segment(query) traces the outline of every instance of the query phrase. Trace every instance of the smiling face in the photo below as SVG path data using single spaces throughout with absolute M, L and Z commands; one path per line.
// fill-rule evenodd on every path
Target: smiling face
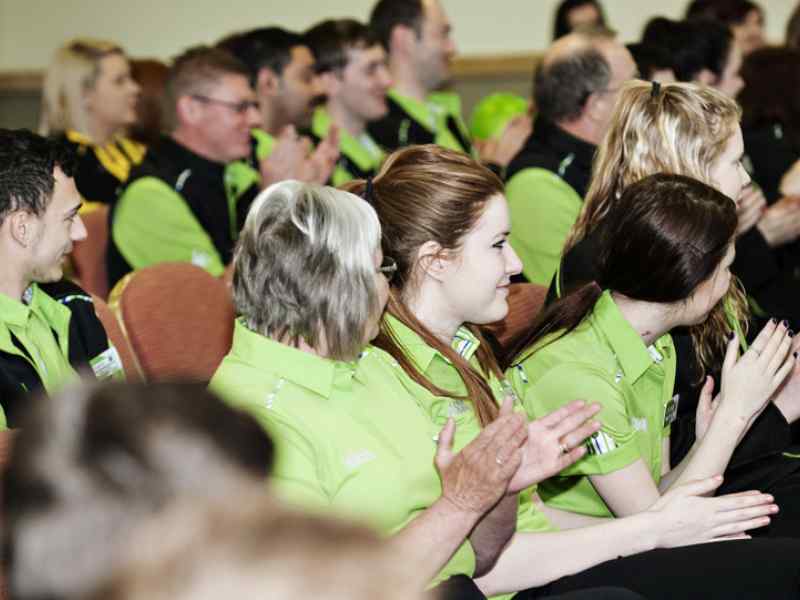
M 134 123 L 136 119 L 136 104 L 140 91 L 138 84 L 132 79 L 129 62 L 122 53 L 113 53 L 100 59 L 98 66 L 98 74 L 93 86 L 86 93 L 85 101 L 91 119 L 95 121 L 105 129 L 114 131 L 125 127 Z
M 742 191 L 750 182 L 750 178 L 742 164 L 742 159 L 744 152 L 744 148 L 741 128 L 737 126 L 736 131 L 726 144 L 724 151 L 712 165 L 710 173 L 713 185 L 728 197 L 737 202 L 741 195 Z
M 360 120 L 367 122 L 382 118 L 388 111 L 388 106 L 386 102 L 386 94 L 391 84 L 391 78 L 388 70 L 386 53 L 380 45 L 375 45 L 368 48 L 353 48 L 348 51 L 348 62 L 342 71 L 340 75 L 335 75 L 339 82 L 336 93 L 337 97 L 343 108 Z
M 445 260 L 445 268 L 441 277 L 443 296 L 453 317 L 459 321 L 477 324 L 487 324 L 503 319 L 509 310 L 507 300 L 511 276 L 521 272 L 522 263 L 508 242 L 510 219 L 506 198 L 501 195 L 495 195 L 488 200 L 484 212 L 471 230 L 462 237 L 460 250 Z
M 25 227 L 31 227 L 29 234 L 31 240 L 28 245 L 27 268 L 28 280 L 42 283 L 56 281 L 63 277 L 63 261 L 72 250 L 73 242 L 85 239 L 87 234 L 85 227 L 78 213 L 81 205 L 81 198 L 78 192 L 73 178 L 66 176 L 58 166 L 54 170 L 55 183 L 52 198 L 45 211 L 41 216 L 31 216 Z

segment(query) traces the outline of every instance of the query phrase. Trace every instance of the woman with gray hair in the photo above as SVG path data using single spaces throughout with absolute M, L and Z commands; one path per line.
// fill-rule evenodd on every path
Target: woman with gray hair
M 331 188 L 286 181 L 268 187 L 253 203 L 235 252 L 233 284 L 235 304 L 240 317 L 235 326 L 233 345 L 212 380 L 211 387 L 231 403 L 251 413 L 268 430 L 276 445 L 276 462 L 271 481 L 276 491 L 290 503 L 357 519 L 388 535 L 420 585 L 457 582 L 459 597 L 481 596 L 469 578 L 490 569 L 515 530 L 517 494 L 580 458 L 583 449 L 563 453 L 550 436 L 530 436 L 524 417 L 512 411 L 512 401 L 507 399 L 498 417 L 457 454 L 452 448 L 455 426 L 452 418 L 441 431 L 395 375 L 387 359 L 385 370 L 360 368 L 364 355 L 383 352 L 371 345 L 387 300 L 388 282 L 396 268 L 393 258 L 381 256 L 381 229 L 374 209 L 358 196 Z M 543 418 L 554 433 L 576 447 L 600 425 L 588 420 L 598 410 L 580 401 Z

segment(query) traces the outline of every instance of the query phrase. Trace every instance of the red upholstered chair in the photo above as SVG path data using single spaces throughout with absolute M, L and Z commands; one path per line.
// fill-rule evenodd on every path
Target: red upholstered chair
M 108 297 L 108 282 L 106 264 L 106 249 L 108 241 L 108 206 L 100 205 L 91 211 L 81 215 L 87 230 L 87 239 L 75 243 L 71 256 L 76 275 L 82 287 L 88 292 L 104 299 Z
M 542 309 L 548 291 L 546 287 L 531 283 L 518 283 L 510 285 L 508 300 L 509 310 L 505 319 L 489 326 L 490 330 L 494 333 L 501 345 L 505 346 L 513 337 L 530 325 Z
M 96 315 L 104 326 L 107 336 L 118 352 L 128 381 L 140 381 L 143 379 L 140 366 L 128 339 L 123 330 L 121 325 L 116 316 L 104 300 L 95 295 L 92 295 Z
M 15 435 L 15 430 L 0 430 L 0 474 L 4 471 L 10 457 L 11 446 Z M 8 598 L 7 587 L 4 573 L 0 572 L 0 600 L 5 600 Z M 0 516 L 0 525 L 2 522 L 2 516 Z
M 212 276 L 202 269 L 189 263 L 162 263 L 133 273 L 122 280 L 113 290 L 109 304 L 119 319 L 147 380 L 183 380 L 207 382 L 231 347 L 234 316 L 234 311 L 229 289 L 222 280 Z

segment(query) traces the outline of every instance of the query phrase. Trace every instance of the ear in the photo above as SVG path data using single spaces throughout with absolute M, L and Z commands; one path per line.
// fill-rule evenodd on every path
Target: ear
M 430 277 L 438 281 L 441 281 L 451 266 L 451 261 L 438 243 L 433 241 L 427 241 L 418 250 L 415 263 L 416 263 L 415 269 L 421 277 Z
M 267 96 L 273 96 L 278 93 L 280 86 L 280 78 L 271 68 L 264 67 L 259 70 L 256 80 L 256 92 L 258 97 Z
M 696 76 L 694 81 L 704 85 L 710 86 L 714 85 L 717 81 L 717 76 L 712 72 L 708 69 L 703 68 Z
M 176 103 L 176 115 L 178 123 L 187 123 L 193 125 L 198 123 L 201 119 L 200 103 L 194 100 L 189 96 L 180 96 Z
M 6 220 L 8 224 L 9 232 L 12 239 L 21 246 L 26 248 L 30 246 L 37 236 L 38 224 L 34 216 L 30 213 L 23 210 L 17 210 L 9 215 Z

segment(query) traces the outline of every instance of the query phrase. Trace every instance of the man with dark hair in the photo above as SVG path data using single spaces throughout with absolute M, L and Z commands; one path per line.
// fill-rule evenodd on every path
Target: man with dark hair
M 370 134 L 385 150 L 391 151 L 407 145 L 433 143 L 455 150 L 473 154 L 473 144 L 461 114 L 461 100 L 456 94 L 439 91 L 450 79 L 450 63 L 457 51 L 451 35 L 451 24 L 439 0 L 379 0 L 371 13 L 369 25 L 388 53 L 393 87 L 388 93 L 389 114 L 368 126 Z M 530 121 L 525 116 L 514 120 L 506 129 L 498 142 L 475 148 L 483 161 L 495 166 L 498 171 L 507 164 L 529 133 Z
M 305 37 L 316 59 L 316 70 L 327 99 L 326 105 L 315 110 L 311 130 L 312 138 L 318 142 L 327 137 L 332 124 L 338 127 L 340 156 L 330 181 L 335 187 L 355 178 L 362 179 L 375 174 L 386 156 L 367 131 L 368 123 L 385 116 L 388 112 L 386 94 L 391 83 L 385 51 L 366 26 L 352 19 L 324 20 L 306 32 Z
M 126 186 L 110 211 L 110 235 L 108 253 L 108 272 L 111 287 L 130 271 L 166 261 L 192 262 L 216 276 L 221 275 L 231 258 L 233 247 L 250 205 L 262 182 L 257 172 L 246 185 L 236 188 L 225 179 L 225 164 L 248 156 L 250 149 L 250 130 L 260 123 L 260 115 L 247 68 L 229 53 L 216 48 L 195 47 L 178 56 L 171 66 L 167 82 L 168 109 L 172 114 L 172 132 L 150 151 L 142 164 L 132 172 Z
M 676 81 L 676 77 L 672 68 L 670 57 L 663 49 L 646 43 L 631 43 L 626 45 L 636 64 L 639 77 L 644 80 L 651 81 L 657 81 L 661 83 L 668 83 Z
M 628 50 L 606 30 L 570 34 L 557 40 L 545 54 L 534 75 L 534 95 L 538 114 L 533 133 L 508 167 L 506 193 L 509 203 L 512 225 L 511 242 L 523 262 L 523 274 L 528 280 L 547 286 L 556 269 L 567 234 L 578 217 L 591 175 L 591 166 L 596 147 L 607 130 L 618 93 L 624 82 L 635 76 L 636 66 Z
M 325 100 L 315 68 L 314 58 L 303 36 L 279 27 L 265 27 L 230 35 L 217 44 L 238 58 L 248 69 L 261 114 L 261 121 L 252 131 L 252 150 L 247 161 L 232 163 L 227 170 L 227 178 L 241 188 L 258 176 L 258 172 L 268 173 L 271 180 L 293 179 L 322 184 L 328 180 L 338 157 L 338 130 L 332 127 L 326 139 L 321 141 L 313 151 L 311 141 L 297 132 L 309 129 L 314 109 Z
M 0 405 L 0 426 L 17 427 L 20 410 L 26 405 L 30 392 L 42 390 L 49 394 L 78 378 L 78 371 L 92 373 L 99 379 L 122 374 L 120 359 L 95 314 L 90 296 L 77 286 L 62 280 L 62 264 L 75 242 L 86 238 L 87 232 L 78 213 L 82 202 L 74 181 L 75 158 L 70 150 L 59 142 L 41 137 L 25 130 L 0 129 Z

